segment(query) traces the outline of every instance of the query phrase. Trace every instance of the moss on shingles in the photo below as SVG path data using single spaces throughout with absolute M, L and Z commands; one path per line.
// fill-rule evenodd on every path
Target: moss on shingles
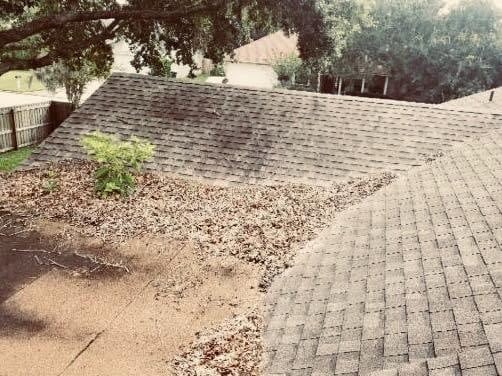
M 23 161 L 28 158 L 31 153 L 33 149 L 32 147 L 26 147 L 16 150 L 10 151 L 0 154 L 0 172 L 8 172 L 12 171 Z

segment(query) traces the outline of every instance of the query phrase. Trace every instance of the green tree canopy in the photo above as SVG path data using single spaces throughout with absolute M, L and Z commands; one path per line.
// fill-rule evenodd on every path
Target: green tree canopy
M 65 88 L 67 99 L 76 107 L 78 107 L 87 84 L 95 79 L 108 77 L 109 67 L 102 67 L 99 70 L 92 61 L 84 61 L 83 64 L 79 64 L 79 68 L 75 69 L 70 65 L 63 61 L 62 61 L 40 69 L 37 72 L 37 77 L 44 85 L 47 89 L 54 92 L 61 87 Z
M 502 54 L 500 14 L 491 0 L 462 0 L 448 8 L 443 0 L 380 0 L 371 2 L 335 0 L 345 4 L 348 11 L 343 17 L 350 21 L 345 29 L 340 32 L 340 24 L 329 33 L 343 42 L 327 48 L 322 58 L 315 60 L 326 71 L 344 76 L 369 75 L 378 66 L 383 66 L 391 73 L 391 96 L 401 99 L 430 102 L 441 102 L 493 87 L 502 85 Z M 337 16 L 324 11 L 325 25 L 330 25 Z
M 110 42 L 121 38 L 127 40 L 135 52 L 134 66 L 139 69 L 144 66 L 156 66 L 165 51 L 176 51 L 177 62 L 193 65 L 194 51 L 200 51 L 217 62 L 260 29 L 280 28 L 300 34 L 300 48 L 305 55 L 312 51 L 313 34 L 321 42 L 321 13 L 316 5 L 316 0 L 130 0 L 125 3 L 118 0 L 0 0 L 0 74 L 16 69 L 33 69 L 48 66 L 62 61 L 69 69 L 79 70 L 90 62 L 101 72 L 109 67 L 113 58 Z

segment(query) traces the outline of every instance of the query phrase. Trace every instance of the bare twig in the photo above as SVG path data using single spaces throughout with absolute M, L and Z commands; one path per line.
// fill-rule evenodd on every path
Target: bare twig
M 129 268 L 125 265 L 118 263 L 112 263 L 98 258 L 92 255 L 82 254 L 76 251 L 72 253 L 78 257 L 86 259 L 90 261 L 95 264 L 102 266 L 116 268 L 125 270 L 127 273 L 131 273 L 130 272 Z
M 38 253 L 45 253 L 50 254 L 54 252 L 44 250 L 42 249 L 35 250 L 23 249 L 16 249 L 14 248 L 10 251 L 17 252 L 21 252 Z
M 5 222 L 0 228 L 5 228 L 14 221 L 12 220 L 8 220 L 10 221 Z
M 48 261 L 51 264 L 49 265 L 54 265 L 64 269 L 69 269 L 68 267 L 57 262 L 53 260 L 46 257 L 43 257 L 43 259 Z
M 100 269 L 101 267 L 101 265 L 99 265 L 97 266 L 91 270 L 90 269 L 89 274 L 91 274 Z
M 30 229 L 22 229 L 24 230 L 20 230 L 11 234 L 9 234 L 9 236 L 13 236 L 26 232 L 30 231 Z

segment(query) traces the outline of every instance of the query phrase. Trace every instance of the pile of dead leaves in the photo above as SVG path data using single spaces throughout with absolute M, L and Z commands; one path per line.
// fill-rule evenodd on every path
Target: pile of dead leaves
M 304 185 L 260 186 L 241 186 L 223 187 L 148 173 L 137 176 L 137 189 L 132 196 L 125 198 L 118 197 L 106 199 L 98 198 L 93 189 L 93 165 L 86 162 L 71 161 L 58 163 L 46 168 L 0 175 L 0 204 L 12 212 L 29 216 L 67 222 L 80 228 L 84 235 L 96 236 L 108 241 L 120 241 L 144 235 L 164 234 L 176 240 L 189 241 L 198 245 L 200 250 L 215 255 L 231 255 L 266 267 L 262 285 L 267 286 L 272 277 L 283 270 L 288 264 L 299 246 L 312 238 L 324 227 L 331 222 L 337 212 L 359 201 L 392 181 L 394 176 L 387 173 L 325 187 L 315 187 Z
M 255 311 L 246 314 L 238 315 L 224 322 L 218 326 L 197 334 L 197 338 L 186 352 L 175 358 L 172 364 L 173 374 L 181 376 L 214 376 L 221 375 L 238 376 L 242 375 L 255 376 L 260 375 L 260 363 L 262 356 L 261 332 L 262 328 L 262 317 Z

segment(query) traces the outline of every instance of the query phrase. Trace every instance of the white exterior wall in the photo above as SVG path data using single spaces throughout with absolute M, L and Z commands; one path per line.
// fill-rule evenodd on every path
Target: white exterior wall
M 224 66 L 225 75 L 228 80 L 228 84 L 265 88 L 272 88 L 278 83 L 277 76 L 273 69 L 270 65 L 266 65 L 245 63 L 233 63 L 227 62 Z
M 172 72 L 176 72 L 176 78 L 187 78 L 190 72 L 190 66 L 188 65 L 173 63 L 171 66 L 171 70 Z M 202 53 L 198 52 L 193 56 L 193 59 L 198 68 L 202 66 L 203 57 Z M 175 59 L 175 53 L 173 50 L 171 53 L 171 57 L 174 61 Z
M 125 41 L 119 41 L 113 45 L 114 62 L 112 66 L 112 72 L 117 72 L 136 73 L 135 69 L 130 63 L 134 56 L 132 52 L 130 51 L 129 46 Z

